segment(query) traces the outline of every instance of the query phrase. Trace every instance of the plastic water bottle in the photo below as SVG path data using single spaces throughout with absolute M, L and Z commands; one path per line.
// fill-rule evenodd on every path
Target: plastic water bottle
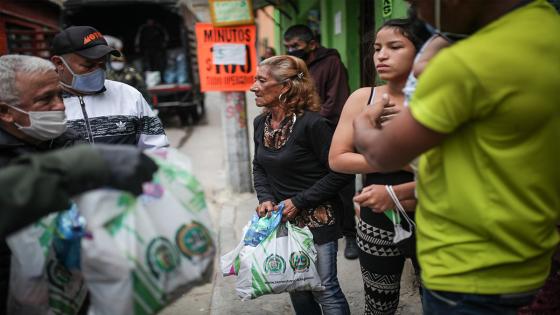
M 56 219 L 56 226 L 53 240 L 53 244 L 57 259 L 67 268 L 70 270 L 80 270 L 81 245 L 81 238 L 86 235 L 86 225 L 85 218 L 79 214 L 75 204 L 69 210 L 59 213 Z
M 175 60 L 176 78 L 176 83 L 181 84 L 188 83 L 187 66 L 186 61 L 185 54 L 181 53 L 178 53 Z
M 282 217 L 282 211 L 285 204 L 281 203 L 277 211 L 272 211 L 270 217 L 266 216 L 260 217 L 256 214 L 254 214 L 252 219 L 251 224 L 245 235 L 244 240 L 244 244 L 255 247 L 259 244 L 271 234 L 276 228 L 279 224 Z
M 167 65 L 164 74 L 164 82 L 167 84 L 171 84 L 175 83 L 177 75 L 176 71 L 175 70 L 175 62 L 174 58 L 168 58 Z

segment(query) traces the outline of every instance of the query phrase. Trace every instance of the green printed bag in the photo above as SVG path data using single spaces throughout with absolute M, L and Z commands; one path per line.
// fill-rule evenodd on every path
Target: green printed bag
M 242 231 L 240 243 L 231 251 L 221 256 L 220 261 L 220 267 L 223 277 L 237 275 L 240 267 L 240 262 L 239 255 L 245 246 L 243 238 L 245 235 L 251 224 L 251 221 L 249 221 Z
M 82 241 L 82 269 L 91 297 L 90 315 L 97 314 L 155 314 L 196 285 L 209 281 L 212 269 L 215 251 L 214 232 L 202 189 L 198 181 L 190 172 L 183 156 L 173 149 L 148 154 L 157 162 L 159 169 L 152 182 L 144 185 L 144 194 L 137 198 L 129 194 L 112 190 L 100 190 L 82 195 L 76 201 L 81 212 L 86 218 L 93 237 Z
M 55 220 L 58 214 L 51 214 L 43 218 L 6 238 L 7 243 L 12 253 L 11 257 L 10 278 L 10 292 L 8 300 L 8 314 L 45 315 L 49 314 L 64 315 L 72 315 L 77 314 L 85 298 L 87 292 L 82 275 L 79 271 L 70 271 L 57 259 L 52 245 L 56 226 Z
M 256 247 L 244 246 L 239 253 L 239 265 L 236 289 L 239 297 L 243 300 L 253 299 L 266 294 L 275 294 L 294 291 L 319 291 L 324 290 L 316 266 L 317 254 L 313 241 L 313 237 L 308 227 L 299 228 L 287 222 L 278 226 L 269 236 Z

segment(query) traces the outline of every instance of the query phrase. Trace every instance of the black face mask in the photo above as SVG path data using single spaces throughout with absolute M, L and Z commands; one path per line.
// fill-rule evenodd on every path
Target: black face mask
M 295 50 L 289 51 L 288 52 L 287 54 L 292 56 L 297 57 L 305 61 L 308 57 L 309 56 L 309 52 L 308 52 L 303 49 L 299 49 Z

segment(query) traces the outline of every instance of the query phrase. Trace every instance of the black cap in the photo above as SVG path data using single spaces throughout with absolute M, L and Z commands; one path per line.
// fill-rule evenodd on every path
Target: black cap
M 101 33 L 91 26 L 72 26 L 55 35 L 52 44 L 52 55 L 61 55 L 69 53 L 76 53 L 88 59 L 98 59 L 110 53 L 115 56 L 121 56 L 120 52 L 112 47 L 108 46 L 107 42 Z

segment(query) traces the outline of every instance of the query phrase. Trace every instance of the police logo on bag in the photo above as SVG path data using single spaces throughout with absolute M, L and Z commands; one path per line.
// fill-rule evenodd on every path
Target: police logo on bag
M 290 265 L 294 272 L 305 272 L 309 270 L 310 264 L 310 259 L 308 255 L 304 252 L 302 251 L 297 251 L 292 253 L 291 252 L 289 263 L 290 261 Z
M 206 227 L 196 221 L 192 221 L 192 223 L 183 225 L 177 230 L 175 241 L 181 253 L 185 256 L 190 259 L 194 256 L 201 256 L 205 257 L 214 254 L 214 246 L 209 232 Z
M 270 274 L 280 274 L 285 272 L 286 266 L 285 260 L 280 256 L 275 254 L 271 254 L 265 259 L 264 264 L 264 269 L 265 273 Z
M 146 253 L 147 257 L 147 262 L 151 272 L 157 279 L 163 273 L 167 273 L 171 272 L 176 269 L 180 262 L 180 258 L 178 253 L 176 249 L 171 241 L 164 237 L 157 237 L 150 242 L 147 249 Z
M 53 259 L 49 259 L 46 270 L 47 270 L 47 275 L 49 283 L 54 286 L 61 290 L 64 290 L 64 286 L 70 283 L 72 275 L 69 270 L 57 261 Z

